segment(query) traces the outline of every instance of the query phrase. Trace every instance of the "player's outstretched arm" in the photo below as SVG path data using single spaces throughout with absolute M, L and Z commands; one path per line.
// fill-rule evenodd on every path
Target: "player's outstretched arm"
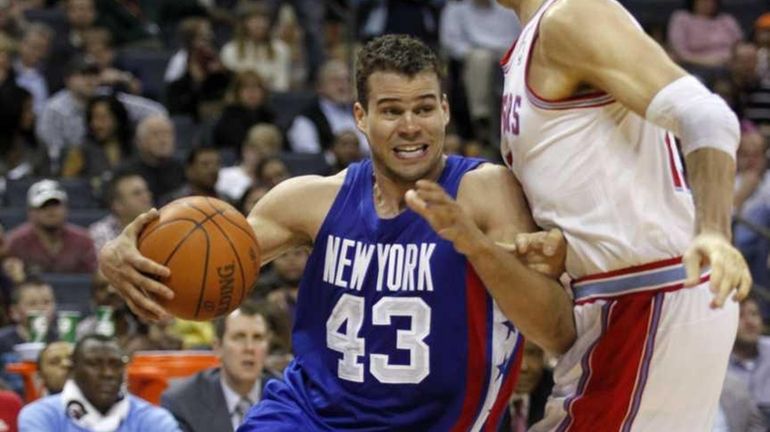
M 619 4 L 610 0 L 563 0 L 548 11 L 541 22 L 539 47 L 536 51 L 536 62 L 548 70 L 557 70 L 567 84 L 558 87 L 568 95 L 580 85 L 588 84 L 611 94 L 617 101 L 650 121 L 675 133 L 681 140 L 696 211 L 696 238 L 683 256 L 688 278 L 687 285 L 698 284 L 701 271 L 706 265 L 711 267 L 711 288 L 714 293 L 712 307 L 721 307 L 732 292 L 736 301 L 744 298 L 750 290 L 751 278 L 745 260 L 731 244 L 730 222 L 735 166 L 734 159 L 739 135 L 737 121 L 727 105 L 679 67 L 668 57 L 664 50 L 642 31 Z M 601 25 L 596 25 L 597 19 L 601 19 Z
M 547 350 L 561 354 L 571 346 L 575 338 L 575 331 L 571 301 L 558 282 L 527 267 L 514 255 L 494 242 L 515 237 L 516 233 L 536 230 L 529 214 L 529 209 L 519 186 L 511 173 L 503 167 L 486 165 L 467 174 L 462 181 L 457 201 L 453 200 L 437 183 L 423 180 L 418 181 L 415 189 L 408 192 L 406 198 L 408 206 L 425 218 L 439 235 L 452 242 L 459 252 L 465 254 L 503 312 L 526 336 Z

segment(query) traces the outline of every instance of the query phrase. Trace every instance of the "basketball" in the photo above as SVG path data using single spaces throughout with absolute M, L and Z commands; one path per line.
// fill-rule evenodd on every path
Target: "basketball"
M 181 198 L 170 203 L 160 209 L 160 217 L 145 226 L 138 239 L 138 249 L 146 257 L 168 267 L 172 273 L 169 278 L 160 281 L 176 293 L 172 300 L 155 298 L 171 315 L 188 320 L 204 321 L 225 315 L 237 308 L 252 290 L 258 278 L 260 267 L 260 249 L 254 233 L 244 216 L 228 204 L 220 200 L 208 197 L 196 196 Z

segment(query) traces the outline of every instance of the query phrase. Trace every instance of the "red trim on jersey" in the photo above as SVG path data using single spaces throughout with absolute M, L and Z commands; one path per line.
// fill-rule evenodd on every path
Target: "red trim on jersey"
M 670 167 L 673 178 L 673 181 L 676 188 L 683 188 L 684 184 L 683 180 L 680 176 L 678 168 L 675 161 L 674 151 L 670 137 L 670 134 L 666 133 L 665 136 L 665 142 L 669 159 Z
M 526 343 L 523 336 L 519 336 L 514 349 L 516 351 L 514 362 L 509 368 L 509 372 L 508 376 L 498 392 L 497 398 L 490 411 L 484 430 L 488 432 L 497 432 L 497 428 L 505 408 L 507 408 L 511 397 L 517 384 Z
M 665 286 L 652 290 L 648 290 L 624 294 L 623 293 L 617 294 L 613 294 L 602 296 L 588 297 L 574 302 L 575 305 L 581 305 L 594 302 L 596 301 L 616 299 L 619 297 L 628 298 L 630 297 L 647 295 L 651 293 L 653 294 L 671 292 L 685 288 L 683 281 L 671 285 Z M 710 280 L 710 274 L 707 274 L 700 277 L 698 284 L 704 283 Z
M 518 41 L 518 38 L 513 41 L 513 42 L 505 54 L 500 60 L 499 63 L 502 68 L 507 72 L 507 68 L 506 67 L 514 51 Z
M 468 430 L 475 420 L 479 406 L 479 401 L 483 399 L 484 384 L 488 381 L 486 365 L 488 361 L 486 357 L 488 338 L 487 300 L 485 288 L 469 262 L 466 271 L 466 291 L 468 344 L 467 348 L 468 362 L 466 372 L 466 381 L 465 394 L 460 415 L 457 422 L 451 430 L 459 432 Z
M 618 431 L 623 423 L 631 403 L 644 353 L 651 318 L 654 294 L 647 292 L 641 296 L 625 298 L 615 304 L 610 313 L 607 328 L 591 355 L 589 369 L 591 373 L 583 393 L 571 402 L 569 412 L 572 420 L 566 430 L 572 432 L 596 432 L 596 425 L 602 425 L 601 430 Z
M 598 90 L 583 94 L 573 95 L 565 98 L 555 99 L 548 99 L 541 96 L 529 85 L 530 63 L 536 42 L 539 37 L 539 26 L 542 18 L 546 11 L 543 11 L 535 24 L 535 28 L 532 41 L 530 45 L 529 52 L 524 66 L 525 68 L 525 85 L 528 94 L 534 99 L 532 103 L 542 109 L 559 110 L 578 108 L 590 108 L 603 106 L 616 102 L 610 95 L 603 91 Z M 597 100 L 597 104 L 583 105 L 588 101 Z M 551 6 L 557 1 L 553 1 L 545 7 L 547 8 Z M 559 104 L 559 106 L 549 107 L 552 104 Z M 609 102 L 604 99 L 610 97 Z
M 682 256 L 648 263 L 640 265 L 624 268 L 608 272 L 594 274 L 577 279 L 572 282 L 573 284 L 619 276 L 628 275 L 635 273 L 646 271 L 678 264 L 682 263 Z

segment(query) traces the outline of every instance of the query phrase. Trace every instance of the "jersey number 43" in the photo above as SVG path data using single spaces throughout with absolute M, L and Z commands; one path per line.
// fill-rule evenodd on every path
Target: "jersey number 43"
M 383 384 L 418 384 L 430 374 L 430 348 L 423 340 L 430 334 L 431 308 L 420 297 L 384 297 L 373 305 L 371 315 L 372 325 L 381 326 L 391 326 L 391 317 L 398 316 L 411 318 L 410 329 L 397 329 L 396 348 L 409 351 L 409 364 L 390 364 L 389 355 L 373 353 L 369 355 L 370 373 Z M 333 309 L 326 323 L 327 347 L 342 354 L 342 358 L 338 361 L 338 376 L 342 379 L 360 383 L 364 382 L 364 365 L 359 362 L 359 357 L 366 355 L 366 340 L 358 336 L 365 318 L 365 307 L 364 298 L 343 293 Z M 339 331 L 347 321 L 344 332 Z

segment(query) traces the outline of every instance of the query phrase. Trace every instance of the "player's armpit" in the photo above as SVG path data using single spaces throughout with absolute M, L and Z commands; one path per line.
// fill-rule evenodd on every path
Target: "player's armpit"
M 254 231 L 260 246 L 262 255 L 262 266 L 287 251 L 297 247 L 311 245 L 344 180 L 344 174 L 331 177 L 302 176 L 289 179 L 274 187 L 254 206 L 247 218 Z
M 539 66 L 548 71 L 557 70 L 567 83 L 564 88 L 568 93 L 558 97 L 569 97 L 579 86 L 588 84 L 610 94 L 619 102 L 643 117 L 649 103 L 662 88 L 687 73 L 674 63 L 662 48 L 642 30 L 623 7 L 611 0 L 562 0 L 549 9 L 544 15 L 539 27 L 539 37 L 535 50 L 533 69 Z

